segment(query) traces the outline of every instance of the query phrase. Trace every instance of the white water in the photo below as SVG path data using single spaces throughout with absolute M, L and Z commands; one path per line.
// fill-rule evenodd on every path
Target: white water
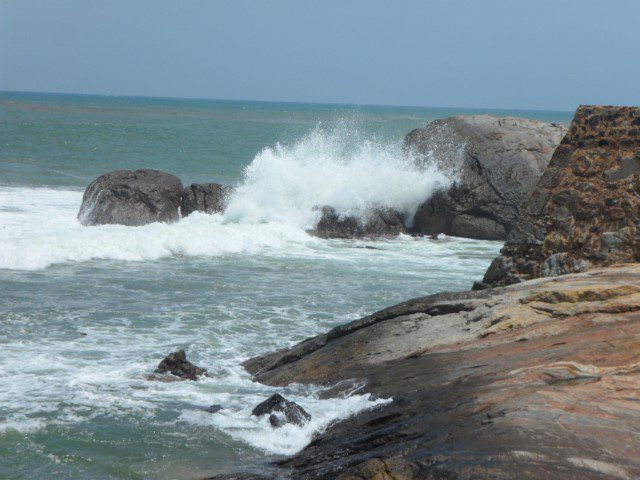
M 333 205 L 340 213 L 364 216 L 371 207 L 389 206 L 410 214 L 429 193 L 450 181 L 445 175 L 429 167 L 420 169 L 402 155 L 399 145 L 380 145 L 344 128 L 327 133 L 318 128 L 293 145 L 262 150 L 247 168 L 245 176 L 224 215 L 193 214 L 174 224 L 154 224 L 138 227 L 110 225 L 83 228 L 75 218 L 82 198 L 82 190 L 22 186 L 0 187 L 0 278 L 8 288 L 0 296 L 0 331 L 0 370 L 0 435 L 47 434 L 42 451 L 52 452 L 71 428 L 88 444 L 101 434 L 105 419 L 118 435 L 136 442 L 158 441 L 155 478 L 169 478 L 162 469 L 177 461 L 163 454 L 165 447 L 183 455 L 187 447 L 173 443 L 177 435 L 214 443 L 220 452 L 230 439 L 273 454 L 292 454 L 307 445 L 314 434 L 325 429 L 330 423 L 386 401 L 360 394 L 320 401 L 318 387 L 292 386 L 285 391 L 253 383 L 239 364 L 248 357 L 288 345 L 397 301 L 438 289 L 465 288 L 497 250 L 496 244 L 459 239 L 400 238 L 373 242 L 316 239 L 305 232 L 316 221 L 315 205 Z M 277 391 L 300 404 L 313 415 L 310 424 L 272 429 L 265 418 L 250 417 L 252 407 Z M 212 377 L 196 382 L 163 383 L 146 380 L 164 354 L 183 347 L 191 361 L 210 370 Z M 201 409 L 217 402 L 226 408 L 213 416 Z M 99 448 L 112 448 L 112 455 L 123 454 L 108 442 Z M 58 456 L 54 462 L 74 463 Z M 375 245 L 376 250 L 355 247 Z
M 232 198 L 224 215 L 194 214 L 175 224 L 152 224 L 140 227 L 108 225 L 87 228 L 80 225 L 76 218 L 82 195 L 80 191 L 19 187 L 1 187 L 0 195 L 0 269 L 39 270 L 58 263 L 105 259 L 128 261 L 147 261 L 175 255 L 213 257 L 228 254 L 269 254 L 286 251 L 287 255 L 306 255 L 320 241 L 304 233 L 318 220 L 316 206 L 331 205 L 341 214 L 365 216 L 370 208 L 378 206 L 391 207 L 404 212 L 411 218 L 417 207 L 435 189 L 446 185 L 449 179 L 434 167 L 417 168 L 411 158 L 404 158 L 400 145 L 379 145 L 375 141 L 360 138 L 354 130 L 342 127 L 327 133 L 318 128 L 290 147 L 280 145 L 263 150 L 246 169 L 245 178 Z

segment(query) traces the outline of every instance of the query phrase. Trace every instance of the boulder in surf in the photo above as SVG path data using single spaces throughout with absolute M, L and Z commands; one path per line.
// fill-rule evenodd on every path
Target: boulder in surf
M 179 211 L 183 190 L 181 181 L 176 177 L 167 173 L 150 169 L 133 170 L 118 170 L 101 175 L 86 188 L 77 217 L 81 224 L 88 226 L 106 224 L 118 224 L 132 226 L 138 226 L 156 222 L 172 223 L 179 220 Z

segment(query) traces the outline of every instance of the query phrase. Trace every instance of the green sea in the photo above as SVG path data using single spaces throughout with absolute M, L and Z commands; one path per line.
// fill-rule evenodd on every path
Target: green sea
M 317 219 L 316 205 L 333 205 L 341 213 L 358 215 L 379 204 L 411 212 L 434 190 L 454 180 L 432 167 L 418 169 L 401 151 L 403 135 L 435 119 L 460 114 L 512 115 L 568 124 L 571 112 L 510 111 L 88 96 L 0 92 L 0 446 L 0 479 L 194 479 L 252 466 L 259 471 L 268 460 L 295 453 L 332 422 L 383 403 L 360 390 L 347 397 L 328 400 L 319 399 L 320 386 L 294 386 L 279 390 L 254 383 L 238 364 L 246 358 L 286 346 L 399 301 L 442 290 L 467 289 L 484 271 L 501 244 L 442 236 L 438 239 L 403 237 L 376 241 L 324 240 L 306 234 Z M 82 227 L 76 218 L 84 187 L 103 172 L 121 169 L 154 168 L 177 175 L 185 185 L 195 182 L 218 182 L 238 187 L 224 215 L 194 214 L 172 225 Z M 276 391 L 299 403 L 313 415 L 310 424 L 272 429 L 266 419 L 249 415 L 254 405 Z M 197 382 L 160 382 L 146 379 L 164 355 L 181 347 L 193 363 L 208 369 L 210 376 Z M 212 403 L 224 406 L 214 415 L 203 410 Z

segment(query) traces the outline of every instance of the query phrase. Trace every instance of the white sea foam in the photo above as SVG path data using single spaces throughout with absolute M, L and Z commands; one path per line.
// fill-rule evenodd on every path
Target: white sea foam
M 343 214 L 364 215 L 372 207 L 385 206 L 404 211 L 411 217 L 417 207 L 431 192 L 449 181 L 445 175 L 431 167 L 417 168 L 411 159 L 403 156 L 400 145 L 382 145 L 370 139 L 363 139 L 352 129 L 343 126 L 328 132 L 319 127 L 291 146 L 280 145 L 264 149 L 246 169 L 245 178 L 231 199 L 225 215 L 194 214 L 174 224 L 153 224 L 137 227 L 114 225 L 82 227 L 76 217 L 82 198 L 82 191 L 46 188 L 0 187 L 0 269 L 39 270 L 54 264 L 102 259 L 129 261 L 143 261 L 178 255 L 213 257 L 228 254 L 254 254 L 278 251 L 304 255 L 320 241 L 304 233 L 316 222 L 318 213 L 314 206 L 330 205 Z

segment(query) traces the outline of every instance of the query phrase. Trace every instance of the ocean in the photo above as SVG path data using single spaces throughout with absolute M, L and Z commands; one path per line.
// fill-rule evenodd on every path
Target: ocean
M 0 97 L 0 460 L 1 479 L 193 479 L 231 471 L 297 452 L 333 422 L 384 402 L 359 391 L 341 399 L 319 399 L 320 386 L 295 386 L 279 390 L 254 383 L 238 364 L 247 358 L 294 343 L 397 302 L 438 291 L 468 289 L 499 251 L 500 243 L 441 236 L 437 239 L 408 237 L 371 241 L 318 239 L 305 233 L 317 219 L 316 205 L 332 205 L 341 213 L 360 214 L 372 205 L 392 206 L 410 213 L 433 190 L 453 180 L 445 172 L 417 168 L 401 151 L 404 134 L 435 119 L 460 114 L 512 115 L 569 124 L 571 112 L 518 111 L 335 105 L 64 95 L 1 92 Z M 224 215 L 193 214 L 177 223 L 129 227 L 114 225 L 83 227 L 75 219 L 85 186 L 102 173 L 121 168 L 155 168 L 179 176 L 185 186 L 193 182 L 218 182 L 238 187 Z M 299 403 L 313 415 L 309 425 L 271 429 L 266 418 L 251 417 L 251 408 L 276 391 Z M 159 382 L 146 379 L 166 354 L 183 348 L 192 362 L 209 370 L 210 376 L 195 382 Z M 225 408 L 214 415 L 203 410 L 214 403 Z

